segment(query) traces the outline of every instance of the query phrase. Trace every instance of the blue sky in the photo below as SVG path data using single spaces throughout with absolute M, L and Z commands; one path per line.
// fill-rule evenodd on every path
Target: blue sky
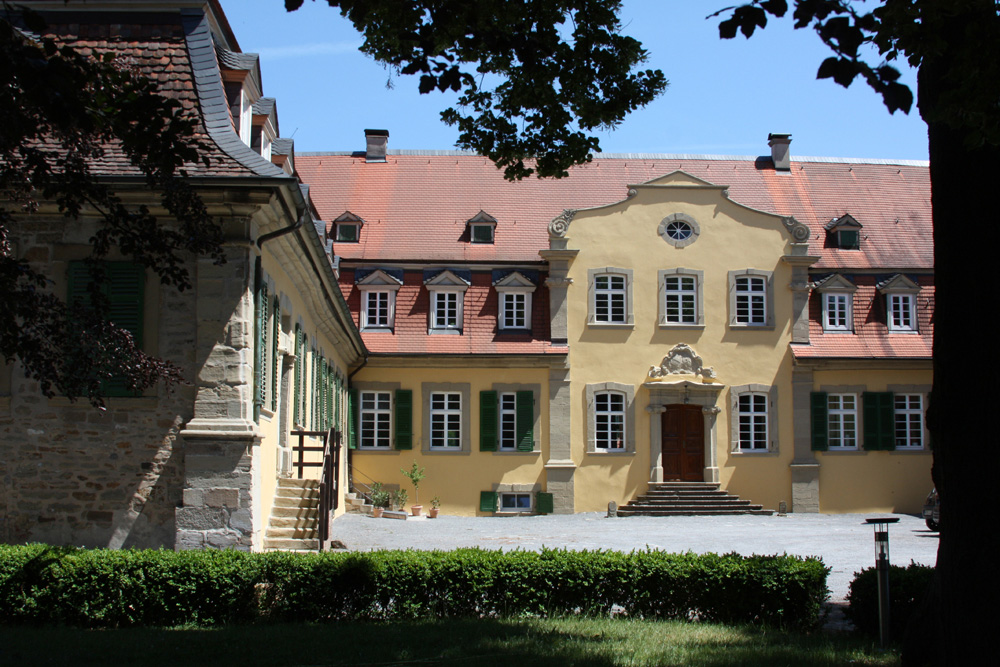
M 828 80 L 816 81 L 814 73 L 828 52 L 812 30 L 792 30 L 790 18 L 774 21 L 751 39 L 719 40 L 716 20 L 704 18 L 733 0 L 625 0 L 622 13 L 624 32 L 639 39 L 650 53 L 646 67 L 662 69 L 671 85 L 650 105 L 630 115 L 618 129 L 600 134 L 602 150 L 609 153 L 676 153 L 726 155 L 760 155 L 769 152 L 766 143 L 768 132 L 790 132 L 792 156 L 912 159 L 927 160 L 926 127 L 914 109 L 908 115 L 888 113 L 878 96 L 859 81 L 846 90 Z M 306 1 L 304 8 L 288 15 L 281 0 L 220 0 L 243 51 L 260 53 L 265 96 L 277 97 L 281 136 L 295 138 L 296 152 L 363 150 L 365 128 L 389 129 L 389 149 L 452 149 L 458 132 L 440 121 L 439 114 L 454 98 L 440 93 L 418 94 L 416 77 L 396 76 L 356 50 L 362 40 L 349 23 L 323 2 Z M 904 79 L 915 91 L 915 74 L 905 70 Z

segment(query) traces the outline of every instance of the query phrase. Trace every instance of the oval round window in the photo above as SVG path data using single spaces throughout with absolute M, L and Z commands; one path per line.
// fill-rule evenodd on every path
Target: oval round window
M 665 231 L 668 237 L 676 241 L 682 241 L 687 239 L 692 236 L 693 231 L 690 225 L 685 222 L 676 220 L 667 224 Z

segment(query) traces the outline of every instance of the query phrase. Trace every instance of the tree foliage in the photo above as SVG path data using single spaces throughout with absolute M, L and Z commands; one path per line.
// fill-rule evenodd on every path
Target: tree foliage
M 647 57 L 639 41 L 620 33 L 619 0 L 327 0 L 365 36 L 361 50 L 404 74 L 418 75 L 420 93 L 450 90 L 460 92 L 458 105 L 441 113 L 443 121 L 459 128 L 458 146 L 489 157 L 513 181 L 534 173 L 544 177 L 563 177 L 570 166 L 586 163 L 600 147 L 593 131 L 618 125 L 628 113 L 648 103 L 667 86 L 660 70 L 635 70 Z M 301 8 L 304 0 L 284 0 L 287 11 Z
M 137 391 L 161 381 L 180 382 L 179 369 L 140 351 L 128 331 L 108 321 L 109 304 L 98 287 L 103 277 L 101 262 L 113 248 L 157 273 L 162 283 L 183 290 L 191 286 L 184 263 L 191 253 L 207 254 L 222 262 L 221 227 L 210 217 L 200 197 L 185 180 L 185 164 L 200 161 L 196 137 L 197 119 L 183 113 L 180 104 L 157 93 L 156 83 L 140 76 L 130 62 L 110 54 L 88 58 L 46 33 L 46 24 L 36 12 L 4 2 L 0 16 L 0 311 L 0 352 L 8 364 L 18 358 L 26 375 L 38 381 L 44 395 L 86 396 L 96 405 L 102 405 L 102 382 L 116 376 Z M 52 202 L 67 221 L 86 216 L 99 220 L 91 241 L 91 300 L 71 305 L 54 293 L 52 280 L 15 253 L 11 231 L 16 218 L 27 219 Z M 147 191 L 158 193 L 160 203 L 177 224 L 163 224 L 147 205 L 131 206 L 93 166 L 112 151 L 120 151 L 141 176 Z

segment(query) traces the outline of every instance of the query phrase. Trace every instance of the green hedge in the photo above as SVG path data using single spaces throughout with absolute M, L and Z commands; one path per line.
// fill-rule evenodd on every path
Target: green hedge
M 448 552 L 396 551 L 310 554 L 276 553 L 254 554 L 230 551 L 129 551 L 87 550 L 34 545 L 25 547 L 0 546 L 0 623 L 58 623 L 89 627 L 212 625 L 262 620 L 319 621 L 346 619 L 388 620 L 427 617 L 563 616 L 573 614 L 692 619 L 729 623 L 759 623 L 797 629 L 814 627 L 821 619 L 828 570 L 819 559 L 788 556 L 761 556 L 673 554 L 650 550 L 633 552 L 546 550 L 541 552 L 462 549 Z
M 902 641 L 908 623 L 927 593 L 934 571 L 933 567 L 912 563 L 907 567 L 890 565 L 889 574 L 890 618 L 890 638 L 896 642 Z M 875 637 L 879 635 L 878 585 L 877 572 L 873 566 L 858 572 L 850 584 L 847 600 L 849 605 L 845 613 L 859 632 Z

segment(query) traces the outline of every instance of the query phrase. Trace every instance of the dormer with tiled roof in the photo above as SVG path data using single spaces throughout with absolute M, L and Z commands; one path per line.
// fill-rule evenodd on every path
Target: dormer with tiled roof
M 478 214 L 467 221 L 470 243 L 479 244 L 490 244 L 494 243 L 495 234 L 497 223 L 497 219 L 481 210 Z
M 851 214 L 846 214 L 838 218 L 835 218 L 823 226 L 827 233 L 827 238 L 825 246 L 839 249 L 856 250 L 860 248 L 860 238 L 862 226 Z

